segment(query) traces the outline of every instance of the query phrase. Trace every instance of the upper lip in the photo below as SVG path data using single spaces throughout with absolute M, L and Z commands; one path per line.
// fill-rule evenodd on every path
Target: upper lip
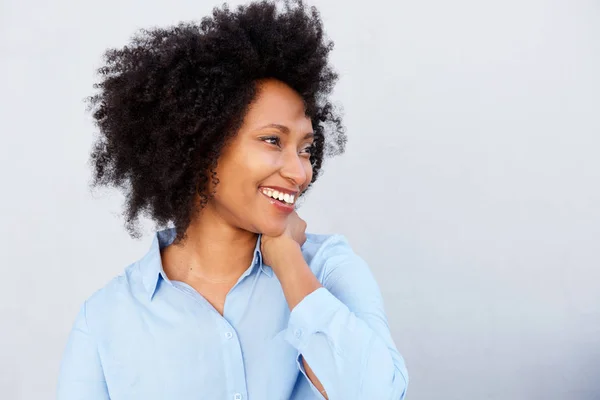
M 291 195 L 296 195 L 300 192 L 298 190 L 288 189 L 276 186 L 261 186 L 261 188 L 266 188 L 275 190 L 281 193 L 285 193 Z

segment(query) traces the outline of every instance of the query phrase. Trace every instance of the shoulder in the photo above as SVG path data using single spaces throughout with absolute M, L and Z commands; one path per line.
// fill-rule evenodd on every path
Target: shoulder
M 93 305 L 111 302 L 120 297 L 131 292 L 131 287 L 135 285 L 136 281 L 139 280 L 139 275 L 138 262 L 129 265 L 119 274 L 115 276 L 103 286 L 94 292 L 87 300 L 88 305 Z
M 306 233 L 307 240 L 302 247 L 304 254 L 312 259 L 316 257 L 329 257 L 335 255 L 345 254 L 348 255 L 353 253 L 352 249 L 346 237 L 340 234 L 328 234 Z
M 338 234 L 324 234 L 306 233 L 307 239 L 302 247 L 302 251 L 305 259 L 317 277 L 322 281 L 333 271 L 339 268 L 347 268 L 348 265 L 355 266 L 359 265 L 366 267 L 363 259 L 354 252 L 348 240 L 344 235 Z
M 97 327 L 104 325 L 108 318 L 125 310 L 128 306 L 136 303 L 139 296 L 142 284 L 137 262 L 127 266 L 122 273 L 113 278 L 103 286 L 88 297 L 85 301 L 83 307 L 85 311 L 85 318 L 92 331 Z

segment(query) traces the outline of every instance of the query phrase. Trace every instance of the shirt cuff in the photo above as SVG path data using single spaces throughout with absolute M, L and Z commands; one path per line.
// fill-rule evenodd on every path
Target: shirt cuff
M 294 308 L 291 312 L 288 324 L 287 332 L 285 334 L 285 339 L 301 353 L 309 341 L 311 335 L 318 332 L 327 333 L 327 327 L 334 318 L 335 313 L 344 305 L 324 287 L 320 287 L 308 295 L 299 303 Z

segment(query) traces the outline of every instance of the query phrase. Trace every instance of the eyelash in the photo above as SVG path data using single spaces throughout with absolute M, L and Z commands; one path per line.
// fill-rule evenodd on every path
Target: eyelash
M 260 139 L 264 141 L 275 146 L 280 147 L 281 143 L 280 137 L 276 136 L 267 136 Z M 307 145 L 306 150 L 308 150 L 308 155 L 312 155 L 313 147 L 314 149 L 314 144 L 312 144 L 308 146 Z M 268 141 L 272 140 L 276 142 L 275 143 L 271 143 Z

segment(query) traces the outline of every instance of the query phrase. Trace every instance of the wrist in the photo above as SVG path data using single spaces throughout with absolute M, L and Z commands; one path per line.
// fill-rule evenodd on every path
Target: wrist
M 263 261 L 272 268 L 276 269 L 279 265 L 288 263 L 290 259 L 302 253 L 300 246 L 295 240 L 287 236 L 277 237 L 263 237 L 261 245 L 261 251 L 263 255 Z
M 291 263 L 294 263 L 298 260 L 303 258 L 300 245 L 292 238 L 282 237 L 275 239 L 271 239 L 264 243 L 262 251 L 263 251 L 263 256 L 269 266 L 276 270 L 280 268 L 284 268 Z

